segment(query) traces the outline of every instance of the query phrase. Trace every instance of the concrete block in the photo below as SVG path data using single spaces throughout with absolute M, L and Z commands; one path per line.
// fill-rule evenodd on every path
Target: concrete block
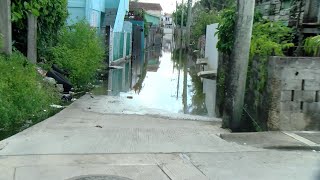
M 320 102 L 314 102 L 312 103 L 305 103 L 304 106 L 304 112 L 307 113 L 320 113 Z
M 289 79 L 312 80 L 316 80 L 320 81 L 320 71 L 315 69 L 310 69 L 292 68 L 287 68 L 283 69 L 281 77 L 283 79 Z
M 278 124 L 278 129 L 281 130 L 288 130 L 289 127 L 291 127 L 290 120 L 291 116 L 291 112 L 287 111 L 283 111 L 285 112 L 282 112 L 281 111 L 280 116 Z
M 305 90 L 320 91 L 320 81 L 312 80 L 305 80 L 304 89 Z
M 280 113 L 280 116 L 279 129 L 285 131 L 298 131 L 305 130 L 308 124 L 308 122 L 305 117 L 305 114 L 300 112 L 294 113 L 296 112 L 284 111 Z
M 292 91 L 281 91 L 281 102 L 291 101 L 292 99 Z
M 316 91 L 295 91 L 294 96 L 294 101 L 301 102 L 315 102 L 316 95 Z
M 290 68 L 307 69 L 315 69 L 315 70 L 319 69 L 320 65 L 320 58 L 318 57 L 283 57 L 273 56 L 269 58 L 269 65 L 271 65 L 273 67 L 280 68 L 284 67 L 285 68 Z
M 301 80 L 293 79 L 291 80 L 283 80 L 281 84 L 281 89 L 284 90 L 302 90 L 302 82 Z
M 300 112 L 300 102 L 280 102 L 280 109 L 281 113 L 283 111 Z
M 290 121 L 290 125 L 291 125 L 288 130 L 302 131 L 305 130 L 308 124 L 308 122 L 305 117 L 305 114 L 303 113 L 291 113 Z

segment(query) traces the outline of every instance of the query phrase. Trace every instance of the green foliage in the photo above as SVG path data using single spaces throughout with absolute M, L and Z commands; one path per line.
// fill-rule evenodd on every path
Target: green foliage
M 19 20 L 24 19 L 27 15 L 28 13 L 32 13 L 33 15 L 38 17 L 40 15 L 40 11 L 41 7 L 46 6 L 48 0 L 13 0 L 11 4 L 12 14 L 12 21 L 14 22 L 18 22 Z
M 188 8 L 187 4 L 181 4 L 177 6 L 177 10 L 172 14 L 174 21 L 180 26 L 181 26 L 181 22 L 182 18 L 181 20 L 182 13 L 183 11 L 183 17 L 184 15 L 183 22 L 183 26 L 186 26 L 187 20 L 187 14 Z
M 294 46 L 293 41 L 292 29 L 287 27 L 279 22 L 271 22 L 264 20 L 259 12 L 255 12 L 254 22 L 250 50 L 250 55 L 247 79 L 248 79 L 246 88 L 246 100 L 250 95 L 250 99 L 255 100 L 254 105 L 250 105 L 250 109 L 253 109 L 252 112 L 258 112 L 257 108 L 261 104 L 262 100 L 261 98 L 266 86 L 268 73 L 267 71 L 268 57 L 272 55 L 284 56 L 284 50 Z M 224 55 L 229 56 L 231 55 L 234 44 L 234 34 L 236 22 L 236 10 L 235 7 L 231 9 L 226 9 L 221 11 L 217 35 L 218 33 L 219 41 L 217 47 Z M 219 68 L 219 74 L 217 82 L 219 96 L 222 106 L 224 105 L 225 89 L 226 83 L 226 79 L 228 79 L 228 62 L 223 61 L 224 66 Z M 259 67 L 253 67 L 253 61 L 255 61 L 258 66 Z M 259 96 L 251 92 L 260 92 Z M 251 81 L 251 77 L 258 80 Z M 257 72 L 252 70 L 256 68 Z M 223 59 L 228 61 L 228 58 Z M 249 100 L 252 104 L 251 100 Z
M 223 10 L 220 15 L 219 18 L 219 24 L 217 30 L 218 30 L 217 33 L 219 40 L 217 46 L 218 50 L 223 53 L 230 55 L 233 48 L 234 42 L 234 33 L 236 21 L 235 10 L 235 6 L 234 8 L 228 9 Z
M 44 83 L 38 74 L 34 65 L 28 64 L 27 59 L 20 53 L 14 52 L 11 57 L 6 57 L 0 54 L 0 66 L 1 70 L 0 87 L 0 140 L 6 131 L 10 135 L 19 131 L 28 124 L 32 124 L 49 117 L 53 110 L 48 106 L 59 101 L 56 90 L 48 84 Z
M 304 48 L 305 52 L 309 55 L 316 56 L 320 56 L 320 35 L 312 37 L 308 37 L 305 41 Z
M 102 43 L 97 35 L 96 31 L 90 27 L 88 23 L 83 20 L 79 22 L 68 28 L 64 28 L 59 34 L 58 41 L 59 39 L 59 44 L 51 50 L 53 62 L 57 64 L 61 67 L 70 71 L 71 74 L 70 77 L 72 83 L 78 86 L 84 86 L 91 82 L 95 76 L 97 69 L 102 65 L 102 61 L 104 57 L 104 49 Z
M 255 23 L 253 27 L 252 38 L 251 46 L 250 51 L 251 55 L 260 55 L 267 56 L 272 54 L 273 53 L 276 55 L 283 55 L 283 50 L 293 46 L 292 39 L 293 41 L 292 29 L 287 27 L 281 23 L 279 22 L 270 22 L 264 21 L 266 22 L 261 22 Z
M 199 2 L 207 11 L 216 10 L 218 11 L 223 10 L 223 9 L 232 7 L 235 3 L 235 0 L 200 0 Z
M 292 29 L 287 27 L 279 22 L 271 22 L 266 21 L 260 22 L 254 24 L 253 28 L 251 44 L 250 49 L 250 61 L 253 61 L 254 56 L 258 56 L 260 61 L 259 74 L 259 82 L 256 88 L 259 92 L 263 91 L 265 87 L 267 79 L 267 64 L 268 56 L 273 55 L 280 56 L 284 56 L 283 50 L 287 49 L 294 46 L 292 42 L 293 38 Z M 250 72 L 251 67 L 248 71 Z
M 65 24 L 68 13 L 67 12 L 67 0 L 12 0 L 12 19 L 13 39 L 15 48 L 16 48 L 23 53 L 26 54 L 27 50 L 27 14 L 31 13 L 36 16 L 38 21 L 37 25 L 38 29 L 38 37 L 37 41 L 39 57 L 45 57 L 47 49 L 53 46 L 57 43 L 57 33 Z
M 210 11 L 208 12 L 202 11 L 195 17 L 194 21 L 194 25 L 192 26 L 191 33 L 191 40 L 196 42 L 200 37 L 206 33 L 206 27 L 207 25 L 212 24 L 218 22 L 218 16 L 216 12 L 214 11 Z
M 47 3 L 45 7 L 40 9 L 40 15 L 38 18 L 38 37 L 39 37 L 37 42 L 38 46 L 38 51 L 39 57 L 46 57 L 47 55 L 47 50 L 52 47 L 56 45 L 58 40 L 58 33 L 65 25 L 68 14 L 67 9 L 67 5 L 68 1 L 66 0 L 47 0 Z

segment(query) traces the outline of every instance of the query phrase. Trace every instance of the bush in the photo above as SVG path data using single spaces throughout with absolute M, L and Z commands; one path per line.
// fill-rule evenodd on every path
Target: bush
M 313 56 L 320 56 L 320 35 L 312 37 L 310 37 L 306 38 L 304 46 L 304 49 L 307 54 Z
M 195 19 L 194 24 L 192 27 L 191 32 L 191 37 L 192 41 L 197 42 L 200 37 L 205 34 L 206 34 L 206 29 L 207 25 L 208 25 L 219 22 L 218 21 L 218 16 L 216 12 L 214 11 L 207 12 L 204 11 L 200 12 L 199 13 Z
M 59 101 L 57 94 L 53 87 L 44 83 L 36 71 L 35 66 L 28 63 L 25 57 L 20 53 L 14 52 L 11 57 L 6 57 L 0 54 L 0 69 L 1 69 L 0 86 L 0 140 L 2 136 L 11 135 L 21 130 L 28 124 L 34 124 L 46 118 L 54 111 L 50 109 L 49 105 L 53 104 Z M 3 132 L 7 133 L 6 135 Z
M 97 69 L 101 66 L 104 55 L 104 49 L 102 43 L 97 35 L 96 31 L 89 26 L 89 24 L 84 21 L 80 21 L 80 22 L 73 25 L 74 26 L 64 28 L 59 34 L 58 41 L 59 41 L 58 45 L 51 50 L 53 58 L 53 62 L 57 64 L 62 68 L 67 69 L 70 73 L 70 79 L 73 84 L 77 86 L 85 86 L 94 79 Z

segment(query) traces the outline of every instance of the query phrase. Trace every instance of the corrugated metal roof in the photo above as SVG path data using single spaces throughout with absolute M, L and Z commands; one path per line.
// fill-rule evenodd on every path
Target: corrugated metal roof
M 163 10 L 160 4 L 158 3 L 149 3 L 135 2 L 131 1 L 129 5 L 130 10 L 141 9 L 145 10 L 149 10 L 162 11 Z

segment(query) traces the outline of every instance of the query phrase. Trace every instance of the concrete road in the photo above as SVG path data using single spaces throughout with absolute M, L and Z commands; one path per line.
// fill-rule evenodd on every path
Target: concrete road
M 265 149 L 268 145 L 305 146 L 310 147 L 310 141 L 315 146 L 319 145 L 312 141 L 315 136 L 304 142 L 303 137 L 282 133 L 235 135 L 231 134 L 226 130 L 220 128 L 220 120 L 201 117 L 173 114 L 143 107 L 135 107 L 127 98 L 99 96 L 84 96 L 66 109 L 54 116 L 18 134 L 0 142 L 0 180 L 64 180 L 81 176 L 100 175 L 110 175 L 132 179 L 164 180 L 169 179 L 193 179 L 197 180 L 206 179 L 298 179 L 315 180 L 320 178 L 320 153 L 316 150 L 309 149 L 303 150 L 289 150 Z

